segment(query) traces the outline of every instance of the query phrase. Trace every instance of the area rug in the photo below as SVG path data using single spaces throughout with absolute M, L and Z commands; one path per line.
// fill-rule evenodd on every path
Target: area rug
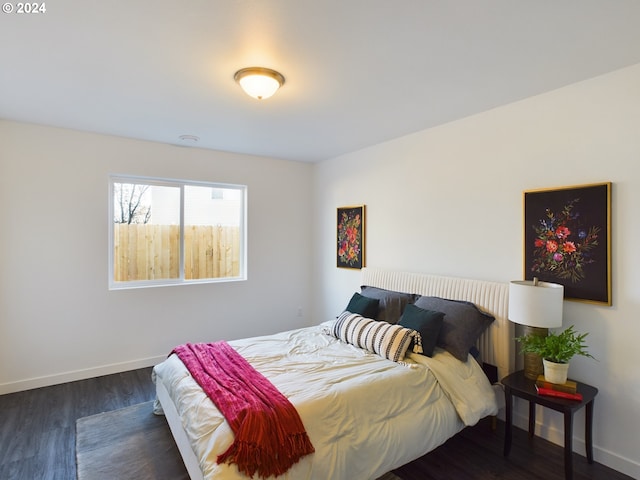
M 164 416 L 154 416 L 152 401 L 121 409 L 78 419 L 76 423 L 76 459 L 78 480 L 190 480 Z
M 81 418 L 76 421 L 76 459 L 78 480 L 190 480 L 187 472 L 164 417 L 154 415 L 152 401 L 121 409 Z M 377 480 L 402 480 L 392 473 L 388 473 Z

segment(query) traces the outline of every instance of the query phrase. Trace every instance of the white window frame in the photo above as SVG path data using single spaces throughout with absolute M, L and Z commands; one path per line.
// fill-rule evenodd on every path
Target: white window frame
M 109 174 L 108 229 L 108 260 L 109 290 L 117 290 L 164 286 L 210 283 L 221 283 L 241 281 L 247 281 L 247 186 L 243 185 L 213 182 L 208 182 L 119 174 Z M 115 282 L 114 261 L 114 183 L 146 184 L 157 186 L 166 186 L 180 189 L 180 231 L 179 278 L 150 280 L 121 281 Z M 215 188 L 235 189 L 241 191 L 240 224 L 240 271 L 238 277 L 229 277 L 198 279 L 185 279 L 184 236 L 184 190 L 186 186 L 195 186 Z

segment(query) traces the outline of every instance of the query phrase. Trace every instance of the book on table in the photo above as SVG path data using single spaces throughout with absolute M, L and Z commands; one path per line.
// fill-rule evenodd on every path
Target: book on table
M 536 382 L 536 386 L 547 389 L 552 390 L 569 393 L 576 393 L 577 389 L 577 382 L 571 380 L 567 380 L 564 384 L 557 384 L 549 382 L 545 379 L 544 375 L 538 375 Z
M 583 396 L 579 393 L 571 393 L 540 387 L 536 385 L 536 390 L 539 395 L 559 398 L 578 401 L 583 401 Z

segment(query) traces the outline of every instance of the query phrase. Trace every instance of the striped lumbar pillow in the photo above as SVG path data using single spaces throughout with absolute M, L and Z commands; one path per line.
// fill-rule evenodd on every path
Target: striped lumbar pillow
M 415 338 L 416 351 L 420 344 L 420 334 L 416 331 L 383 321 L 378 321 L 345 311 L 339 316 L 331 330 L 331 334 L 341 340 L 379 355 L 390 360 L 397 362 L 403 359 L 411 342 Z

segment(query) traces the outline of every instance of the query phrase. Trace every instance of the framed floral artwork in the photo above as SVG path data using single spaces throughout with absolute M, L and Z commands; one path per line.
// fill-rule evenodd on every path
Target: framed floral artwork
M 337 208 L 337 268 L 347 268 L 360 269 L 365 266 L 365 205 L 342 207 Z
M 611 182 L 604 183 L 525 191 L 524 196 L 524 272 L 525 280 L 530 280 L 536 277 L 540 280 L 564 285 L 565 299 L 611 306 Z

